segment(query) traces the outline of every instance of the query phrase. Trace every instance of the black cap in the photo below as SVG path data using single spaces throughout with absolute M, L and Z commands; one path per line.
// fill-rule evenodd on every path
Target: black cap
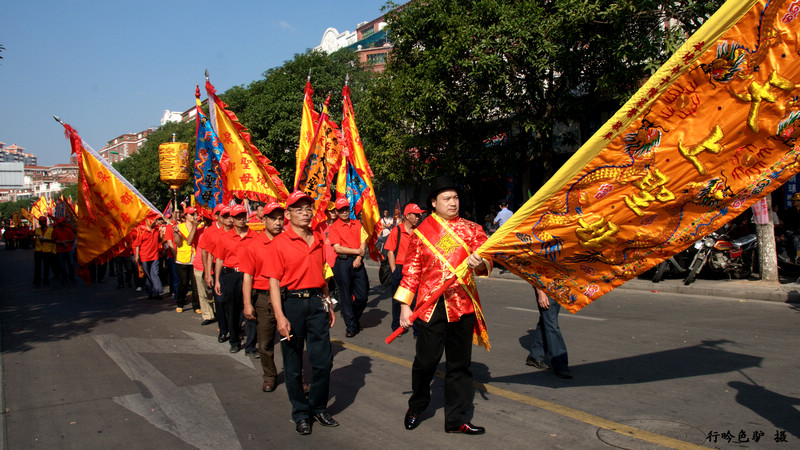
M 460 193 L 460 190 L 456 184 L 452 182 L 448 177 L 440 176 L 435 179 L 428 196 L 427 202 L 429 207 L 432 207 L 432 202 L 439 193 L 446 190 L 454 190 Z

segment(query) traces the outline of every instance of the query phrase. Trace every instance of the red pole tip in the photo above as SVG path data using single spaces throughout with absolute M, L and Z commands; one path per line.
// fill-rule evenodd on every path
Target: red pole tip
M 200 97 L 200 92 L 199 85 L 196 85 L 196 88 L 195 95 L 198 100 Z

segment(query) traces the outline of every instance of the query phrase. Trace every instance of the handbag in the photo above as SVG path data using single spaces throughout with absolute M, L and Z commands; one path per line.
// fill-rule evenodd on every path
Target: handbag
M 391 287 L 393 274 L 390 266 L 388 262 L 388 258 L 385 254 L 380 263 L 379 272 L 379 280 L 380 284 L 387 288 Z M 397 243 L 394 253 L 396 254 L 399 248 L 400 239 L 402 235 L 400 233 L 399 226 L 395 228 L 398 230 Z

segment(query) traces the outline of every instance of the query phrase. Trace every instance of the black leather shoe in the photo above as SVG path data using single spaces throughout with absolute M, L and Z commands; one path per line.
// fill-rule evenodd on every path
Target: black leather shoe
M 240 345 L 238 344 L 233 344 L 235 345 L 231 345 L 230 350 L 229 348 L 230 353 L 238 353 L 241 349 Z
M 216 322 L 216 319 L 206 319 L 201 322 L 201 326 L 205 326 Z
M 550 366 L 543 361 L 536 359 L 529 355 L 528 355 L 526 359 L 526 365 L 535 367 L 539 369 L 548 369 L 549 367 Z
M 303 435 L 310 435 L 312 432 L 311 419 L 302 419 L 296 423 L 296 430 L 298 434 Z
M 229 339 L 229 335 L 227 334 L 220 333 L 218 337 L 218 342 L 221 343 L 227 342 Z
M 346 336 L 348 338 L 354 337 L 358 332 L 356 331 L 346 331 L 345 337 Z
M 455 428 L 450 427 L 446 427 L 445 431 L 449 433 L 459 433 L 471 435 L 477 435 L 486 433 L 484 427 L 475 426 L 470 423 L 467 423 Z
M 418 426 L 421 421 L 421 413 L 417 413 L 413 412 L 409 408 L 405 415 L 404 421 L 404 425 L 407 430 L 413 430 Z
M 571 373 L 568 368 L 558 369 L 554 369 L 554 373 L 557 377 L 565 379 L 572 379 L 573 377 Z
M 339 422 L 334 419 L 326 410 L 322 412 L 316 413 L 313 414 L 313 418 L 323 426 L 328 427 L 335 427 L 339 426 Z

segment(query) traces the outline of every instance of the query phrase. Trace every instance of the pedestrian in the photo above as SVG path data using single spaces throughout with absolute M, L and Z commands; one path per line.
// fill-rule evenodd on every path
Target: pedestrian
M 61 270 L 62 280 L 62 284 L 64 284 L 75 281 L 75 269 L 72 257 L 72 251 L 74 247 L 76 239 L 75 229 L 62 217 L 56 219 L 56 225 L 53 231 L 53 238 L 56 242 L 56 249 L 58 261 Z
M 38 217 L 39 226 L 34 232 L 34 277 L 33 284 L 38 287 L 43 284 L 50 285 L 49 278 L 51 270 L 56 277 L 58 273 L 55 264 L 56 256 L 56 242 L 53 238 L 54 229 L 48 226 L 48 219 L 44 216 Z
M 363 238 L 362 233 L 363 228 L 359 220 L 350 218 L 350 206 L 347 198 L 338 198 L 335 203 L 338 219 L 329 228 L 330 241 L 337 256 L 337 260 L 333 270 L 335 280 L 338 287 L 342 316 L 346 326 L 346 337 L 352 338 L 362 330 L 360 319 L 366 306 L 369 290 L 367 273 L 363 261 L 366 250 L 366 242 Z
M 241 316 L 243 303 L 242 294 L 242 286 L 243 274 L 239 271 L 239 266 L 244 247 L 252 244 L 257 233 L 247 227 L 247 209 L 242 205 L 237 204 L 230 209 L 229 217 L 232 218 L 232 229 L 220 235 L 216 245 L 212 252 L 215 258 L 215 292 L 223 297 L 227 326 L 230 337 L 229 341 L 231 354 L 241 351 Z
M 445 431 L 450 433 L 483 434 L 485 429 L 470 423 L 467 417 L 473 398 L 471 363 L 471 347 L 474 334 L 480 343 L 488 348 L 487 336 L 474 276 L 470 272 L 464 279 L 448 288 L 435 304 L 420 314 L 418 321 L 418 337 L 416 341 L 416 353 L 412 367 L 412 393 L 404 419 L 404 427 L 410 431 L 419 425 L 422 412 L 429 406 L 431 395 L 430 386 L 443 352 L 446 352 L 445 395 Z M 460 200 L 457 186 L 444 177 L 436 179 L 428 200 L 434 212 L 417 227 L 410 242 L 403 269 L 403 277 L 394 298 L 402 303 L 401 308 L 400 325 L 407 330 L 411 326 L 410 317 L 412 313 L 410 306 L 416 293 L 421 304 L 425 304 L 431 295 L 448 279 L 454 276 L 451 268 L 458 267 L 464 259 L 475 274 L 487 276 L 491 271 L 491 264 L 474 252 L 488 237 L 479 225 L 459 217 Z
M 335 316 L 330 304 L 328 288 L 324 275 L 324 245 L 321 233 L 311 229 L 310 225 L 314 212 L 314 200 L 299 190 L 288 196 L 285 216 L 290 223 L 284 232 L 277 236 L 269 247 L 264 271 L 270 278 L 270 299 L 276 319 L 277 329 L 283 338 L 281 344 L 287 393 L 292 406 L 292 419 L 295 423 L 297 433 L 308 436 L 312 431 L 312 419 L 324 426 L 333 427 L 340 425 L 327 411 L 332 360 L 332 351 L 329 333 L 335 322 Z M 308 360 L 311 367 L 311 382 L 308 396 L 304 395 L 302 382 L 304 343 L 308 348 Z M 281 289 L 286 291 L 282 296 Z
M 129 235 L 121 240 L 118 247 L 119 251 L 113 260 L 117 281 L 117 289 L 124 289 L 126 283 L 129 288 L 132 286 L 133 272 L 133 265 L 132 258 L 133 252 L 131 236 Z
M 382 227 L 381 232 L 376 243 L 378 250 L 383 251 L 385 246 L 386 239 L 388 238 L 389 232 L 395 225 L 395 219 L 390 215 L 388 210 L 383 210 L 383 215 L 380 221 Z
M 391 293 L 394 294 L 397 290 L 402 279 L 403 265 L 407 256 L 408 246 L 414 231 L 420 222 L 421 214 L 426 213 L 416 203 L 410 203 L 404 207 L 403 216 L 403 220 L 400 225 L 392 229 L 385 245 L 389 265 L 392 272 L 392 276 Z M 393 332 L 400 326 L 400 315 L 401 303 L 393 299 L 392 304 L 392 317 L 391 328 Z M 413 326 L 413 333 L 416 338 L 417 335 L 417 327 L 415 323 Z M 411 304 L 412 311 L 416 305 L 416 298 Z
M 216 319 L 219 327 L 218 343 L 223 343 L 228 341 L 230 337 L 224 303 L 224 299 L 222 295 L 217 293 L 215 275 L 215 258 L 213 254 L 220 237 L 224 233 L 232 229 L 233 221 L 230 215 L 231 207 L 217 204 L 212 212 L 217 222 L 204 232 L 205 242 L 201 242 L 200 245 L 204 250 L 207 258 L 204 262 L 205 280 L 207 284 L 212 290 L 214 297 Z
M 268 249 L 274 238 L 282 232 L 284 219 L 284 208 L 276 202 L 271 202 L 264 207 L 261 220 L 264 225 L 264 231 L 255 237 L 253 243 L 246 248 L 240 263 L 240 269 L 243 274 L 243 313 L 246 319 L 246 327 L 256 326 L 257 328 L 253 335 L 257 336 L 258 344 L 258 354 L 255 350 L 255 343 L 246 342 L 245 351 L 250 345 L 254 349 L 248 354 L 253 358 L 260 359 L 263 373 L 262 392 L 271 392 L 275 390 L 277 377 L 277 368 L 274 362 L 274 348 L 276 324 L 275 315 L 270 302 L 269 285 L 269 278 L 264 275 L 264 268 L 268 254 Z M 252 333 L 247 332 L 248 337 Z
M 192 308 L 196 313 L 201 314 L 201 312 L 197 286 L 194 282 L 193 262 L 196 245 L 198 224 L 196 208 L 192 207 L 186 207 L 183 213 L 184 221 L 176 226 L 173 233 L 176 250 L 175 264 L 179 282 L 177 292 L 175 297 L 176 301 L 176 312 L 181 313 L 186 303 L 186 297 L 187 293 L 191 295 Z
M 496 229 L 502 226 L 514 213 L 508 209 L 508 203 L 506 200 L 502 200 L 499 202 L 500 210 L 495 217 L 493 221 L 496 226 L 495 230 Z
M 555 375 L 561 378 L 568 379 L 573 378 L 568 366 L 568 357 L 566 345 L 558 323 L 558 315 L 561 308 L 559 304 L 551 299 L 544 291 L 538 288 L 534 288 L 537 296 L 537 305 L 539 312 L 539 319 L 533 337 L 529 354 L 526 359 L 526 365 L 542 369 L 552 368 Z
M 145 288 L 148 294 L 148 299 L 160 299 L 163 292 L 163 288 L 160 277 L 159 258 L 159 250 L 161 247 L 161 241 L 160 226 L 166 221 L 161 216 L 149 221 L 146 218 L 144 226 L 138 229 L 137 240 L 134 246 L 135 257 L 137 265 L 140 265 L 144 273 L 145 283 Z
M 217 225 L 211 223 L 211 218 L 203 218 L 203 222 L 200 224 L 195 232 L 194 247 L 194 255 L 192 260 L 194 281 L 202 316 L 201 326 L 205 326 L 216 322 L 213 299 L 213 294 L 210 294 L 208 285 L 205 280 L 205 262 L 207 258 L 207 253 L 203 246 L 206 238 L 206 231 Z

